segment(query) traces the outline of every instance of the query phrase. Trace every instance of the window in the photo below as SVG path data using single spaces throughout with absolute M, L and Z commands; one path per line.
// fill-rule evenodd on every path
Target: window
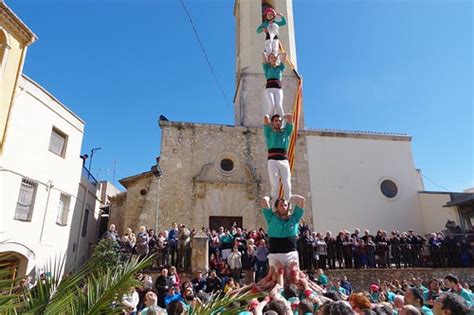
M 27 221 L 31 221 L 34 205 L 38 183 L 30 179 L 23 178 L 21 184 L 19 195 L 16 208 L 14 219 L 18 220 Z
M 220 165 L 221 169 L 226 172 L 230 172 L 234 169 L 234 165 L 233 161 L 227 158 L 221 160 Z
M 387 180 L 383 180 L 380 187 L 381 191 L 385 197 L 392 199 L 392 198 L 396 197 L 396 196 L 398 192 L 398 188 L 397 186 L 392 180 L 386 179 Z
M 82 234 L 81 232 L 82 237 L 86 237 L 87 233 L 87 230 L 89 211 L 90 210 L 86 209 L 84 215 L 84 217 L 82 229 Z
M 69 195 L 63 194 L 61 193 L 58 206 L 58 213 L 57 217 L 56 222 L 59 225 L 67 225 L 68 218 L 70 207 L 70 202 L 71 198 Z
M 53 127 L 50 139 L 49 147 L 49 151 L 50 151 L 62 157 L 66 156 L 65 155 L 68 136 L 58 129 L 54 127 Z

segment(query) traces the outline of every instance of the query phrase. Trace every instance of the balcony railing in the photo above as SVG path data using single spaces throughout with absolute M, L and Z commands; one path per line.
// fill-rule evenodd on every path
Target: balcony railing
M 82 174 L 87 177 L 88 181 L 93 185 L 96 187 L 98 187 L 98 182 L 95 178 L 85 166 L 83 164 L 82 170 Z

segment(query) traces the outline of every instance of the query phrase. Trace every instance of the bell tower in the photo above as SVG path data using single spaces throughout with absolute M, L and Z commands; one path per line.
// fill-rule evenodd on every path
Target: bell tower
M 256 29 L 262 22 L 262 8 L 268 4 L 287 18 L 287 24 L 279 29 L 279 39 L 290 59 L 297 65 L 292 0 L 235 0 L 234 13 L 236 25 L 236 89 L 234 98 L 235 126 L 258 127 L 262 125 L 265 105 L 263 94 L 265 87 L 265 80 L 262 67 L 262 56 L 265 38 L 263 33 L 257 34 Z M 293 103 L 297 89 L 298 78 L 287 63 L 283 79 L 284 101 L 284 112 L 292 112 Z M 302 119 L 300 126 L 304 125 Z

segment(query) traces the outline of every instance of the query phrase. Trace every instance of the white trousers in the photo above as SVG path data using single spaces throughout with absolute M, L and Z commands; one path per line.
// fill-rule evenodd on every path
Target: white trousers
M 268 58 L 269 53 L 277 54 L 278 56 L 279 50 L 279 39 L 274 37 L 277 37 L 279 33 L 279 28 L 278 24 L 274 23 L 269 23 L 267 27 L 268 35 L 269 35 L 269 39 L 265 40 L 265 46 L 264 51 L 267 57 Z
M 272 202 L 275 202 L 278 197 L 279 189 L 279 180 L 281 177 L 281 180 L 284 192 L 284 199 L 288 201 L 291 197 L 291 176 L 289 162 L 288 160 L 268 160 L 268 169 L 271 188 L 271 192 Z
M 279 39 L 275 39 L 271 40 L 272 39 L 266 39 L 265 42 L 264 52 L 268 62 L 268 56 L 271 54 L 279 55 Z
M 299 259 L 298 252 L 296 251 L 291 251 L 293 252 L 285 253 L 274 253 L 268 254 L 269 266 L 273 266 L 276 268 L 278 265 L 278 261 L 283 267 L 287 267 L 291 262 L 295 261 L 299 267 Z
M 264 94 L 267 104 L 267 114 L 270 118 L 271 119 L 274 114 L 278 114 L 279 116 L 283 118 L 284 114 L 283 105 L 283 89 L 275 88 L 266 88 L 264 92 Z

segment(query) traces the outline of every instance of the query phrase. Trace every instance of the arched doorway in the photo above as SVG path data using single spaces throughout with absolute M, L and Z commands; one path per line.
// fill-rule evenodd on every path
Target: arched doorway
M 5 268 L 9 268 L 8 277 L 24 277 L 28 273 L 29 273 L 34 266 L 35 262 L 35 253 L 30 249 L 24 245 L 16 242 L 0 242 L 0 270 L 5 270 Z
M 6 252 L 8 253 L 0 253 L 0 270 L 3 270 L 8 272 L 0 274 L 0 279 L 2 280 L 13 279 L 17 276 L 18 270 L 20 263 L 20 259 L 15 254 L 11 252 Z
M 0 252 L 0 270 L 2 270 L 2 273 L 0 273 L 0 280 L 12 280 L 19 277 L 24 276 L 25 274 L 26 267 L 28 263 L 28 259 L 20 254 L 13 252 Z M 10 287 L 10 294 L 15 287 L 15 283 L 12 283 Z

